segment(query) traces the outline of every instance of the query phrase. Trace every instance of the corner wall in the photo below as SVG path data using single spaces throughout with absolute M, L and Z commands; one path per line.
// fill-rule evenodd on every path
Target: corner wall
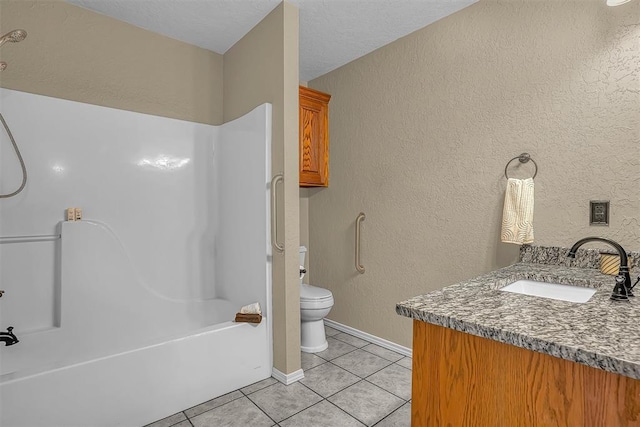
M 300 369 L 300 321 L 298 268 L 299 224 L 298 119 L 298 8 L 284 1 L 230 49 L 224 54 L 224 122 L 232 120 L 246 113 L 261 103 L 268 102 L 273 104 L 272 161 L 272 176 L 282 172 L 285 178 L 282 187 L 278 186 L 278 237 L 285 247 L 284 253 L 273 252 L 273 311 L 274 367 L 286 375 Z
M 559 1 L 508 1 L 484 0 L 308 83 L 310 87 L 330 93 L 331 187 L 309 191 L 310 270 L 313 284 L 329 288 L 336 297 L 331 319 L 406 346 L 411 346 L 411 321 L 394 314 L 397 302 L 509 264 L 517 260 L 518 246 L 498 242 L 505 186 L 504 169 L 510 158 L 528 151 L 539 165 L 535 191 L 535 244 L 567 247 L 586 235 L 599 235 L 615 239 L 629 250 L 640 250 L 640 5 L 637 1 L 611 9 L 601 0 Z M 588 226 L 589 200 L 611 200 L 611 225 L 607 227 Z M 354 221 L 360 210 L 368 215 L 362 225 L 362 260 L 367 272 L 361 276 L 354 269 Z M 527 177 L 532 175 L 531 163 L 518 168 L 515 161 L 509 176 Z
M 0 59 L 8 63 L 7 69 L 0 74 L 0 87 L 109 107 L 209 124 L 222 124 L 222 55 L 218 54 L 163 36 L 86 9 L 60 1 L 2 0 L 0 4 L 0 34 L 19 28 L 26 30 L 29 36 L 18 44 L 8 43 L 0 50 Z

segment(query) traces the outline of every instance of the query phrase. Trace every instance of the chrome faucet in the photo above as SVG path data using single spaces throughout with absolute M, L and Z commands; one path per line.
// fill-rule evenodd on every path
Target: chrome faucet
M 575 259 L 577 249 L 587 242 L 596 241 L 606 243 L 615 248 L 619 254 L 620 260 L 619 274 L 623 279 L 623 283 L 617 283 L 613 293 L 611 299 L 623 300 L 628 299 L 625 297 L 633 297 L 631 279 L 629 271 L 627 254 L 623 247 L 618 243 L 609 239 L 597 237 L 588 237 L 580 240 L 575 243 L 570 250 L 567 256 Z M 625 296 L 619 292 L 620 285 L 624 285 Z
M 0 342 L 4 342 L 6 346 L 10 346 L 15 344 L 19 342 L 19 341 L 16 336 L 12 333 L 13 327 L 8 327 L 7 330 L 9 332 L 0 332 Z

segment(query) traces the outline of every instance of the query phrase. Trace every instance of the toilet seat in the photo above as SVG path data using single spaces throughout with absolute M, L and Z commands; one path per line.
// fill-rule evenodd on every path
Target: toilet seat
M 320 300 L 325 299 L 332 298 L 332 293 L 327 289 L 314 286 L 307 284 L 301 284 L 300 292 L 300 296 L 301 300 Z
M 301 284 L 300 291 L 300 305 L 301 309 L 323 309 L 331 307 L 334 303 L 332 292 L 327 289 L 322 288 L 306 284 Z

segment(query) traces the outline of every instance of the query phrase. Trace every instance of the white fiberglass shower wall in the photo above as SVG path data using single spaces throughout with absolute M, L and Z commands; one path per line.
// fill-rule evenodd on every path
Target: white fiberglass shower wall
M 221 126 L 205 125 L 0 89 L 0 108 L 22 152 L 28 171 L 28 181 L 23 193 L 0 201 L 0 288 L 6 292 L 0 299 L 0 331 L 12 325 L 20 343 L 7 347 L 0 345 L 0 425 L 142 425 L 271 375 L 271 263 L 269 202 L 271 117 L 270 105 L 264 104 L 243 117 Z M 5 132 L 0 137 L 0 194 L 11 192 L 20 184 L 21 170 Z M 259 326 L 231 322 L 240 306 L 259 301 L 265 316 Z M 82 221 L 66 221 L 66 208 L 82 208 Z

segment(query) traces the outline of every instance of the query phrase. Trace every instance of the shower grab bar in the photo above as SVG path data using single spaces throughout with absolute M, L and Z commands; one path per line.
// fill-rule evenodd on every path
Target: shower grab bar
M 273 247 L 279 252 L 284 252 L 284 245 L 279 243 L 278 243 L 277 208 L 277 194 L 276 190 L 278 182 L 283 182 L 284 178 L 282 174 L 278 174 L 273 177 L 271 184 L 271 242 Z
M 361 264 L 360 259 L 360 248 L 361 222 L 365 220 L 365 214 L 361 212 L 356 218 L 355 233 L 355 266 L 357 271 L 361 274 L 365 274 L 365 267 Z
M 41 235 L 19 236 L 0 236 L 0 244 L 11 243 L 41 242 L 48 241 L 54 241 L 60 239 L 62 235 L 58 234 L 56 235 Z

